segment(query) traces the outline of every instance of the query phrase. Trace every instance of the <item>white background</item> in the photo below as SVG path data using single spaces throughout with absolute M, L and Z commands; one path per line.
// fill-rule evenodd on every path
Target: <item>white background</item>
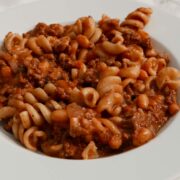
M 133 0 L 131 1 L 143 2 L 147 4 L 148 6 L 148 4 L 156 6 L 161 9 L 162 9 L 167 12 L 172 14 L 178 17 L 180 17 L 180 0 Z M 16 6 L 20 6 L 21 4 L 30 3 L 36 1 L 40 1 L 38 0 L 0 0 L 0 12 L 4 11 L 9 8 L 15 7 Z M 54 0 L 50 0 L 52 1 Z

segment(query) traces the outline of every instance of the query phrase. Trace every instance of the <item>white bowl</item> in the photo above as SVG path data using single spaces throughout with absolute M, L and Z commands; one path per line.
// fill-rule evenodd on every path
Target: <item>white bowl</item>
M 122 180 L 169 180 L 177 177 L 180 170 L 180 113 L 171 118 L 170 122 L 166 125 L 158 136 L 150 142 L 140 147 L 122 154 L 100 159 L 84 161 L 80 160 L 68 160 L 52 158 L 27 150 L 21 146 L 15 141 L 2 129 L 0 133 L 0 179 L 9 180 L 15 179 L 18 180 L 30 180 L 34 179 L 51 180 L 68 180 L 72 179 L 85 180 L 94 180 L 98 179 L 103 180 L 115 179 Z M 130 12 L 136 8 L 144 5 L 130 1 L 118 0 L 111 0 L 107 1 L 99 0 L 92 0 L 88 1 L 82 0 L 77 0 L 73 1 L 69 0 L 53 1 L 45 0 L 39 2 L 21 6 L 7 11 L 0 14 L 0 20 L 1 24 L 0 29 L 1 42 L 8 31 L 20 33 L 27 31 L 31 28 L 38 22 L 54 23 L 55 22 L 70 22 L 82 16 L 91 15 L 98 20 L 104 12 L 112 17 L 118 17 L 123 18 Z M 180 68 L 180 41 L 178 40 L 180 33 L 180 20 L 177 18 L 163 12 L 159 12 L 158 9 L 153 8 L 154 10 L 151 20 L 146 29 L 151 35 L 156 45 L 161 52 L 165 50 L 169 52 L 172 60 L 172 65 Z

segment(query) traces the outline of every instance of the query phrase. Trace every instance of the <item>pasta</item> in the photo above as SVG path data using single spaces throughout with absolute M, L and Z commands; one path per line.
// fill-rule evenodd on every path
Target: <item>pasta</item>
M 109 114 L 114 115 L 119 115 L 119 114 L 121 110 L 121 105 L 123 102 L 123 98 L 121 94 L 120 94 L 112 91 L 108 93 L 101 98 L 97 106 L 97 111 L 100 113 L 104 112 L 102 111 L 107 111 Z
M 27 43 L 27 47 L 31 49 L 35 54 L 40 55 L 43 53 L 43 49 L 45 52 L 51 52 L 52 50 L 52 48 L 48 40 L 45 36 L 41 35 L 39 36 L 36 38 L 37 37 L 33 37 L 29 39 L 28 39 Z
M 121 27 L 126 27 L 138 29 L 142 29 L 144 28 L 144 24 L 145 25 L 148 23 L 150 15 L 151 15 L 152 11 L 150 8 L 139 8 L 137 9 L 128 15 L 123 23 L 121 23 Z
M 81 90 L 82 96 L 83 94 L 83 99 L 86 105 L 90 107 L 95 107 L 97 102 L 99 98 L 99 96 L 98 92 L 94 89 L 90 87 L 86 88 L 84 88 Z
M 46 135 L 43 131 L 39 131 L 37 127 L 36 126 L 28 127 L 30 128 L 24 127 L 24 124 L 19 121 L 20 120 L 15 117 L 14 117 L 12 121 L 12 131 L 16 139 L 18 139 L 21 143 L 25 145 L 25 147 L 33 151 L 37 150 L 37 145 L 39 137 L 41 139 L 46 139 Z
M 5 47 L 9 53 L 13 53 L 12 54 L 16 52 L 24 49 L 25 48 L 25 44 L 27 40 L 20 35 L 18 34 L 14 34 L 11 32 L 7 34 L 4 40 L 4 43 Z
M 123 53 L 125 51 L 126 51 L 127 48 L 123 45 L 122 46 L 121 42 L 113 43 L 108 41 L 104 41 L 102 44 L 102 47 L 104 50 L 106 52 L 113 55 L 117 55 Z
M 16 109 L 10 106 L 4 106 L 6 107 L 2 107 L 0 110 L 0 118 L 1 120 L 4 119 L 12 117 L 15 113 Z
M 141 7 L 131 13 L 120 23 L 119 19 L 113 19 L 105 15 L 97 22 L 90 16 L 78 18 L 73 24 L 68 25 L 39 23 L 31 30 L 22 35 L 15 33 L 9 32 L 4 39 L 0 52 L 0 121 L 3 121 L 4 128 L 14 136 L 17 141 L 29 150 L 35 151 L 39 151 L 49 156 L 68 159 L 91 159 L 98 158 L 120 153 L 142 145 L 154 138 L 169 119 L 179 111 L 179 105 L 177 101 L 177 92 L 180 85 L 180 71 L 173 67 L 168 66 L 170 59 L 165 55 L 158 53 L 152 44 L 149 34 L 144 31 L 145 24 L 147 24 L 153 9 Z

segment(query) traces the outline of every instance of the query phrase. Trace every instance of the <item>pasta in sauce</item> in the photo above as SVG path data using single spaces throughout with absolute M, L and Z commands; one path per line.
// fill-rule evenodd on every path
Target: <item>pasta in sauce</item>
M 120 153 L 142 145 L 156 136 L 159 131 L 170 118 L 179 111 L 176 94 L 180 83 L 180 71 L 173 67 L 168 66 L 170 59 L 166 56 L 160 54 L 153 48 L 149 34 L 144 31 L 144 26 L 148 23 L 152 10 L 148 8 L 141 7 L 132 12 L 121 22 L 117 19 L 113 19 L 103 14 L 101 21 L 96 22 L 91 16 L 78 18 L 75 23 L 67 25 L 38 23 L 33 30 L 27 32 L 22 35 L 10 32 L 5 37 L 0 53 L 0 120 L 5 122 L 4 128 L 14 136 L 23 146 L 33 151 L 40 151 L 47 155 L 60 158 L 73 159 L 90 159 L 102 157 Z

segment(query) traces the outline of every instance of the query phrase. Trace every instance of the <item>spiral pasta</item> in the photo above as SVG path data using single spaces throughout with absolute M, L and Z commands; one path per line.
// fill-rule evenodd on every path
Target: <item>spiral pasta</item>
M 37 147 L 36 147 L 39 137 L 40 139 L 44 139 L 46 138 L 46 134 L 42 131 L 38 130 L 39 129 L 35 126 L 30 127 L 28 128 L 24 127 L 22 123 L 18 119 L 14 117 L 12 121 L 12 131 L 16 139 L 18 139 L 23 145 L 24 143 L 24 146 L 33 151 L 36 151 L 37 149 Z
M 135 29 L 143 29 L 146 24 L 148 23 L 150 15 L 152 14 L 152 12 L 151 8 L 139 8 L 137 9 L 131 13 L 126 17 L 125 21 L 121 23 L 121 27 L 126 27 L 132 29 L 130 28 Z
M 99 46 L 95 46 L 94 51 L 95 51 L 97 55 L 104 57 L 108 56 L 109 55 L 118 55 L 124 53 L 126 50 L 127 52 L 127 48 L 123 43 L 124 39 L 122 35 L 119 31 L 114 30 L 114 31 L 111 32 L 114 36 L 111 41 L 106 40 L 100 44 L 97 45 Z
M 26 109 L 28 113 L 31 117 L 35 125 L 39 126 L 42 125 L 43 121 L 43 119 L 47 121 L 47 123 L 51 124 L 51 118 L 52 110 L 62 109 L 62 106 L 57 102 L 52 99 L 50 99 L 50 97 L 47 93 L 51 94 L 49 95 L 53 95 L 55 94 L 57 89 L 56 88 L 52 83 L 49 83 L 45 85 L 44 89 L 40 88 L 36 88 L 31 92 L 33 93 L 27 92 L 25 94 L 25 102 L 27 102 L 25 105 Z
M 159 54 L 153 46 L 149 34 L 144 31 L 145 24 L 147 24 L 152 13 L 152 9 L 141 7 L 131 13 L 121 22 L 116 18 L 111 18 L 105 14 L 98 22 L 90 16 L 81 17 L 73 23 L 68 25 L 39 23 L 31 30 L 22 35 L 10 32 L 5 37 L 0 53 L 0 118 L 5 129 L 13 135 L 18 142 L 28 149 L 34 151 L 39 151 L 49 156 L 70 159 L 92 159 L 120 153 L 144 144 L 154 138 L 170 117 L 176 114 L 180 109 L 177 99 L 177 92 L 180 85 L 180 71 L 173 67 L 167 66 L 170 60 L 168 56 Z
M 12 117 L 15 113 L 16 111 L 16 109 L 12 107 L 8 106 L 4 106 L 6 107 L 2 107 L 0 110 L 0 120 L 1 120 Z

